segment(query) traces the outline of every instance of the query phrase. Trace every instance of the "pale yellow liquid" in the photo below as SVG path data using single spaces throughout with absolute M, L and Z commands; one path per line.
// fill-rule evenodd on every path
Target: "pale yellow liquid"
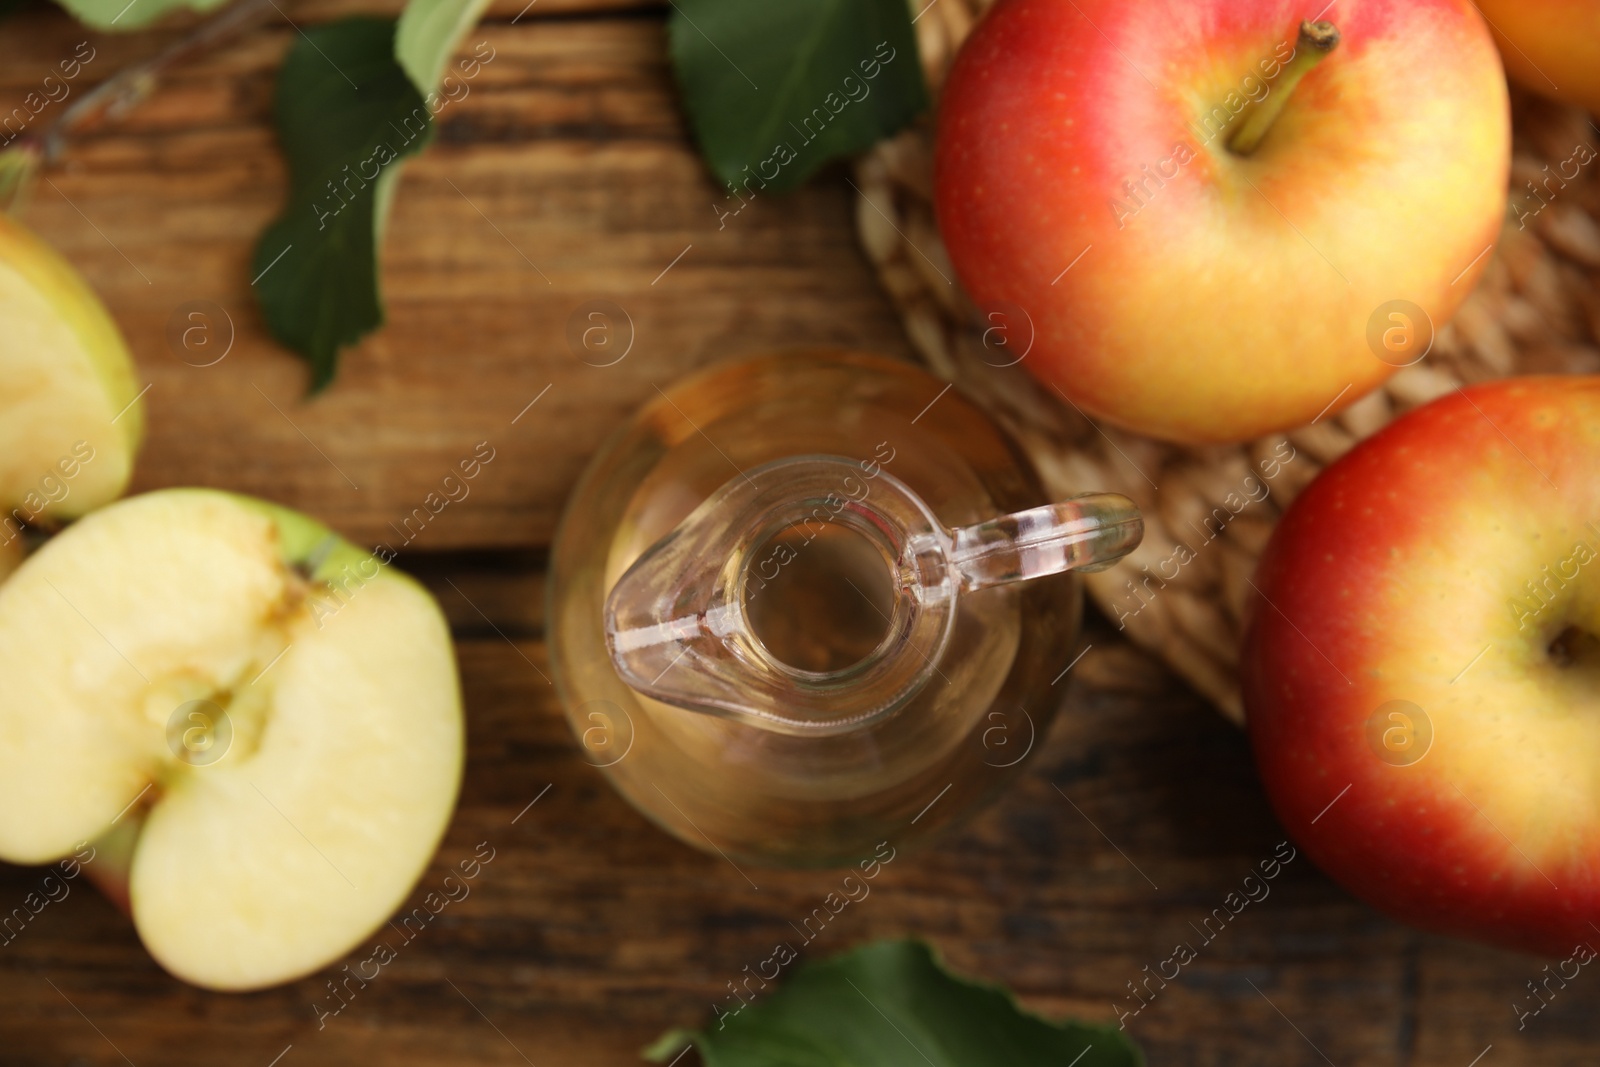
M 1026 709 L 1033 733 L 1043 733 L 1056 709 L 1049 683 L 1070 661 L 1079 607 L 1078 586 L 1068 575 L 962 596 L 950 640 L 929 683 L 901 710 L 864 728 L 828 737 L 798 736 L 645 698 L 621 682 L 606 655 L 601 615 L 604 598 L 630 564 L 738 471 L 792 455 L 831 454 L 864 461 L 892 447 L 894 458 L 883 467 L 916 491 L 946 526 L 967 525 L 1044 500 L 1016 452 L 987 419 L 953 393 L 918 417 L 943 385 L 915 368 L 871 359 L 834 355 L 734 367 L 671 391 L 673 404 L 655 403 L 597 461 L 585 478 L 557 539 L 550 615 L 553 663 L 579 742 L 625 796 L 659 824 L 695 847 L 720 850 L 739 861 L 830 866 L 871 854 L 880 840 L 902 847 L 964 817 L 1018 775 L 1024 762 L 1008 763 L 1026 739 L 1020 737 L 1003 759 L 984 740 L 992 708 Z M 837 670 L 871 653 L 887 630 L 882 616 L 891 600 L 891 570 L 870 543 L 840 526 L 776 534 L 794 556 L 746 600 L 755 634 L 777 659 L 805 670 Z M 612 724 L 604 732 L 593 726 L 595 708 Z

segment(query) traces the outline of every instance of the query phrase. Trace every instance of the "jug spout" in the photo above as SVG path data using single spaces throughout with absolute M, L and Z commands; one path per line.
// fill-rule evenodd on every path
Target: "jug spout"
M 911 700 L 934 676 L 952 633 L 958 598 L 985 588 L 1067 571 L 1105 568 L 1135 548 L 1143 535 L 1142 518 L 1130 499 L 1114 494 L 1088 495 L 948 530 L 915 493 L 877 465 L 835 456 L 797 456 L 768 463 L 731 479 L 628 568 L 607 597 L 604 617 L 609 654 L 621 679 L 644 696 L 683 708 L 740 719 L 782 733 L 827 735 L 848 731 L 890 715 Z

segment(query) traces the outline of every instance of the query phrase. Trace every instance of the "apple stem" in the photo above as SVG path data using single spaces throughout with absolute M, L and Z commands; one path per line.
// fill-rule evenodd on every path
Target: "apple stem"
M 1236 132 L 1227 143 L 1230 150 L 1238 155 L 1249 155 L 1256 149 L 1284 107 L 1299 81 L 1329 53 L 1336 47 L 1340 39 L 1340 32 L 1330 21 L 1301 21 L 1295 54 L 1285 65 L 1277 84 L 1260 100 L 1249 103 L 1240 115 L 1240 124 Z
M 15 145 L 0 151 L 0 203 L 7 212 L 16 213 L 25 203 L 34 176 L 39 169 L 55 162 L 62 154 L 68 137 L 99 119 L 119 117 L 153 92 L 162 74 L 181 61 L 216 48 L 263 19 L 277 7 L 272 0 L 237 0 L 221 12 L 198 25 L 194 30 L 145 61 L 125 67 L 68 106 L 42 130 L 24 132 L 16 138 Z

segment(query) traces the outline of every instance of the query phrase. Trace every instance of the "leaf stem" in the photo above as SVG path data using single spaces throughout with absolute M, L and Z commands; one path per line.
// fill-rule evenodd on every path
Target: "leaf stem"
M 1228 148 L 1236 154 L 1247 156 L 1255 150 L 1287 103 L 1299 81 L 1329 53 L 1336 47 L 1340 39 L 1340 31 L 1329 21 L 1302 21 L 1299 30 L 1296 51 L 1285 67 L 1278 83 L 1265 97 L 1248 105 L 1241 115 L 1241 124 L 1228 143 Z

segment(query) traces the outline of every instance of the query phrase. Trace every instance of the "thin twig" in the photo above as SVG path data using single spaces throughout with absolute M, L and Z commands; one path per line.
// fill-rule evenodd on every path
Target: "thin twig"
M 16 211 L 24 202 L 33 177 L 39 169 L 59 161 L 69 136 L 103 118 L 117 118 L 149 96 L 156 88 L 163 73 L 187 58 L 213 50 L 260 22 L 275 9 L 271 0 L 238 0 L 147 60 L 126 67 L 75 100 L 40 130 L 21 132 L 14 145 L 0 152 L 0 199 L 8 210 Z

